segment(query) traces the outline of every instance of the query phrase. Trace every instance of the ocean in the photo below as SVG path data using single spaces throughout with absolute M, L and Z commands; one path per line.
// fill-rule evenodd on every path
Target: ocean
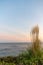
M 17 56 L 18 55 L 25 50 L 31 46 L 31 43 L 0 43 L 0 57 L 7 56 Z
M 0 43 L 0 57 L 7 56 L 16 56 L 20 54 L 22 52 L 26 50 L 26 49 L 31 47 L 32 43 L 28 42 L 29 43 L 23 42 L 21 43 Z M 43 43 L 42 46 L 43 48 Z

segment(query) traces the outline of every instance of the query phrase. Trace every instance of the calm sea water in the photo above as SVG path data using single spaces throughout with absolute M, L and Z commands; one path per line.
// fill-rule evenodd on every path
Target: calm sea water
M 28 48 L 31 47 L 32 44 L 30 43 L 0 43 L 0 57 L 3 56 L 15 56 L 22 52 Z
M 0 43 L 0 57 L 3 56 L 15 56 L 24 51 L 25 49 L 26 51 L 26 48 L 31 46 L 31 43 Z

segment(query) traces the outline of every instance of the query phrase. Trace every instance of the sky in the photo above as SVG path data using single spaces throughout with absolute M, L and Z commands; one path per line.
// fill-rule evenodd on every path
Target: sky
M 38 24 L 40 31 L 39 36 L 42 41 L 43 41 L 43 0 L 0 0 L 0 42 L 26 42 L 31 41 L 30 30 L 31 32 L 32 27 Z

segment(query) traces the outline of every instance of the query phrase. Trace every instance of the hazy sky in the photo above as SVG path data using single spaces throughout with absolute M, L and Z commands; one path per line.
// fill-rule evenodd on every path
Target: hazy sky
M 33 26 L 37 25 L 38 23 L 40 30 L 40 37 L 42 41 L 43 39 L 43 0 L 0 0 L 0 40 L 1 42 L 5 41 L 3 42 L 12 41 L 18 42 L 21 41 L 30 41 L 30 34 L 29 34 Z

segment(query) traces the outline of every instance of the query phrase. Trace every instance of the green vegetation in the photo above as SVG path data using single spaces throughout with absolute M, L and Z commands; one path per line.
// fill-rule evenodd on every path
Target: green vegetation
M 39 30 L 38 26 L 37 26 L 33 28 L 32 31 L 32 42 L 33 44 L 31 49 L 27 49 L 27 51 L 22 52 L 24 53 L 19 54 L 19 56 L 13 57 L 12 56 L 4 57 L 0 58 L 0 65 L 43 65 L 43 49 L 40 48 L 40 42 L 38 37 L 39 31 Z
M 0 65 L 15 65 L 15 63 L 10 63 L 4 62 L 0 62 Z
M 0 58 L 0 65 L 3 65 L 4 64 L 4 65 L 43 65 L 43 53 L 40 51 L 41 53 L 39 53 L 37 52 L 38 54 L 35 55 L 35 56 L 32 50 L 28 50 L 24 52 L 18 56 L 16 57 L 11 57 L 11 56 L 8 56 L 8 57 L 2 57 L 2 58 Z M 38 54 L 40 54 L 38 55 Z

